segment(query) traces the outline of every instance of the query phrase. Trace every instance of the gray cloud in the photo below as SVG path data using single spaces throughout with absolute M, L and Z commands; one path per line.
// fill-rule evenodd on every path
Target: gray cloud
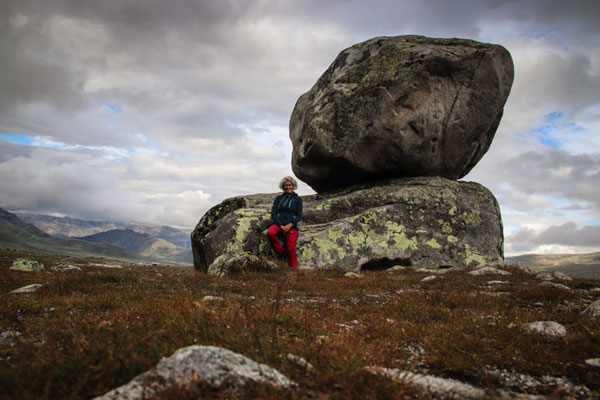
M 307 0 L 301 1 L 200 0 L 144 1 L 11 0 L 0 2 L 0 131 L 44 137 L 38 145 L 55 145 L 65 151 L 18 146 L 0 142 L 0 206 L 31 211 L 57 212 L 85 218 L 121 217 L 191 226 L 209 206 L 225 197 L 247 192 L 274 191 L 279 176 L 290 173 L 287 125 L 297 97 L 309 89 L 342 49 L 372 36 L 410 34 L 445 37 L 466 37 L 503 44 L 513 55 L 516 68 L 515 82 L 500 129 L 489 153 L 468 177 L 488 186 L 517 220 L 519 213 L 543 218 L 557 212 L 561 222 L 574 214 L 597 218 L 600 210 L 599 159 L 597 138 L 600 83 L 600 4 L 596 1 L 520 0 L 396 1 Z M 534 131 L 553 110 L 564 113 L 564 121 L 582 124 L 586 131 L 557 132 L 564 150 L 554 150 L 541 144 Z M 565 200 L 557 206 L 552 198 Z
M 506 238 L 511 241 L 513 250 L 522 251 L 527 251 L 541 245 L 557 245 L 583 247 L 597 247 L 600 242 L 600 226 L 587 225 L 580 227 L 571 222 L 560 225 L 553 225 L 543 231 L 538 233 L 533 230 L 525 228 Z

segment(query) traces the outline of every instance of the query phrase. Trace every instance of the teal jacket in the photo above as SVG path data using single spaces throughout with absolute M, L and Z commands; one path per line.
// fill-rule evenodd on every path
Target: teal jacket
M 286 225 L 291 222 L 294 229 L 297 229 L 297 223 L 301 220 L 303 208 L 302 199 L 295 192 L 289 193 L 291 194 L 284 193 L 276 197 L 273 203 L 271 214 L 272 220 L 277 226 Z

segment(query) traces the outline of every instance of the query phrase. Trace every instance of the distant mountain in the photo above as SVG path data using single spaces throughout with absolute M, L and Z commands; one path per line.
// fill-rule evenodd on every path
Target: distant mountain
M 31 224 L 26 223 L 21 220 L 14 214 L 0 208 L 0 247 L 42 253 L 68 255 L 80 257 L 97 256 L 131 260 L 138 258 L 123 248 L 105 243 L 90 243 L 85 241 L 73 239 L 61 239 L 52 237 Z
M 161 262 L 170 262 L 174 261 L 192 264 L 192 253 L 190 249 L 177 246 L 163 239 L 157 238 L 149 234 L 136 232 L 130 229 L 116 229 L 91 235 L 77 238 L 78 239 L 94 243 L 106 243 L 122 247 L 137 256 Z
M 519 263 L 527 266 L 535 270 L 557 270 L 565 273 L 569 275 L 587 278 L 600 279 L 600 251 L 595 253 L 579 254 L 529 254 L 510 257 L 506 257 L 506 261 Z
M 15 213 L 21 220 L 34 225 L 43 231 L 55 237 L 63 238 L 76 237 L 82 237 L 112 230 L 131 230 L 138 233 L 149 234 L 157 238 L 165 240 L 177 246 L 187 248 L 191 248 L 190 235 L 192 229 L 181 229 L 168 226 L 150 226 L 104 221 L 95 221 L 78 219 L 67 217 L 58 217 L 43 215 L 20 213 Z

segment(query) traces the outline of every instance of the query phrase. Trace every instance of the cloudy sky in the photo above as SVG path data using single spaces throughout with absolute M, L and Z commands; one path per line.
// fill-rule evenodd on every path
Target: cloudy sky
M 477 181 L 491 189 L 500 202 L 505 226 L 506 255 L 525 253 L 590 252 L 600 250 L 600 1 L 528 0 L 362 0 L 118 0 L 111 1 L 1 0 L 0 13 L 0 208 L 81 218 L 193 227 L 205 211 L 225 198 L 242 194 L 275 191 L 279 177 L 290 173 L 291 143 L 288 137 L 288 121 L 296 99 L 312 86 L 341 50 L 371 37 L 419 34 L 435 37 L 462 37 L 501 44 L 511 52 L 515 66 L 515 79 L 502 122 L 490 150 L 465 180 Z M 304 184 L 299 193 L 314 193 Z

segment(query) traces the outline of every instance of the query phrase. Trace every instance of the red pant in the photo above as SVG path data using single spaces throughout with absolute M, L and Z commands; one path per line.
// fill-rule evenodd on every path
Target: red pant
M 286 234 L 285 232 L 286 249 L 284 250 L 276 234 L 282 229 L 279 226 L 274 224 L 267 230 L 267 235 L 272 246 L 277 255 L 283 254 L 287 249 L 288 259 L 288 265 L 293 268 L 298 268 L 297 256 L 295 248 L 297 239 L 299 232 L 295 229 L 290 229 Z

